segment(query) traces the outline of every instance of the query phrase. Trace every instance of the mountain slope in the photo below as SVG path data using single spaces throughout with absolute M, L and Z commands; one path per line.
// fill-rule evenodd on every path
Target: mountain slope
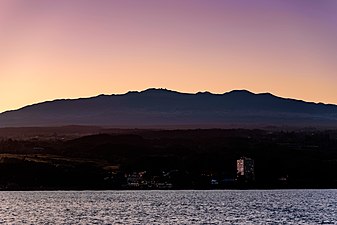
M 312 126 L 337 127 L 337 105 L 331 105 L 311 103 L 297 100 L 280 98 L 270 94 L 255 94 L 245 90 L 233 91 L 222 94 L 214 94 L 207 92 L 201 92 L 194 94 L 181 93 L 164 89 L 150 89 L 140 92 L 130 92 L 120 95 L 102 95 L 92 98 L 68 100 L 58 100 L 31 105 L 18 110 L 5 112 L 0 114 L 0 127 L 40 126 L 79 125 L 94 125 L 120 127 L 173 127 L 178 126 L 201 127 L 258 126 L 274 125 L 279 126 Z

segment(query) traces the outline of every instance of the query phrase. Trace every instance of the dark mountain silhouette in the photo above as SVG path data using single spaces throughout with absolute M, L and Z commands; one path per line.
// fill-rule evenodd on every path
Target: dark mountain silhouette
M 301 127 L 306 126 L 329 127 L 337 127 L 337 105 L 319 104 L 290 99 L 281 98 L 268 93 L 255 94 L 245 90 L 237 90 L 222 94 L 214 94 L 207 92 L 199 92 L 195 94 L 189 94 L 163 89 L 149 89 L 141 92 L 130 92 L 120 95 L 101 95 L 96 97 L 70 100 L 58 100 L 27 106 L 18 110 L 4 112 L 0 114 L 0 127 L 47 126 L 76 125 L 91 125 L 117 127 L 128 127 L 132 128 L 143 127 L 169 127 L 173 128 L 186 127 L 196 128 L 215 127 L 229 127 L 238 126 L 247 127 L 278 126 Z

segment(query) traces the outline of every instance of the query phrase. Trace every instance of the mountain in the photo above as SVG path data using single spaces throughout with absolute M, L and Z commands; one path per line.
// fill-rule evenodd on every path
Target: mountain
M 163 89 L 149 89 L 139 92 L 134 91 L 119 95 L 100 95 L 96 97 L 79 99 L 50 101 L 24 107 L 17 110 L 0 113 L 0 127 L 47 126 L 80 125 L 89 125 L 136 128 L 147 127 L 169 127 L 173 128 L 186 127 L 196 128 L 217 127 L 250 127 L 273 126 L 305 127 L 312 126 L 337 128 L 337 105 L 331 105 L 319 103 L 311 103 L 298 100 L 281 98 L 268 93 L 255 94 L 245 90 L 237 90 L 222 94 L 214 94 L 207 92 L 199 92 L 195 94 L 189 94 Z

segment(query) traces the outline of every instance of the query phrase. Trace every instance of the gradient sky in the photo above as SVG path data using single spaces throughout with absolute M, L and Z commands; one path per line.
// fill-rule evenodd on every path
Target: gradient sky
M 101 94 L 122 93 L 132 90 L 141 90 L 151 87 L 161 87 L 186 92 L 210 91 L 216 93 L 221 93 L 236 89 L 248 89 L 254 92 L 270 92 L 276 95 L 318 102 L 337 103 L 337 0 L 159 0 L 0 0 L 0 112 L 7 110 L 42 101 L 60 98 L 73 98 L 91 96 Z

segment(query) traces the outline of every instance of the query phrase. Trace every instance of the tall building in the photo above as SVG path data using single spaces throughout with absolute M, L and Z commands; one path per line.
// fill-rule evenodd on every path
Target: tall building
M 237 159 L 237 180 L 240 181 L 246 182 L 250 182 L 255 180 L 255 176 L 254 161 L 253 159 L 245 157 L 241 157 L 238 161 Z

